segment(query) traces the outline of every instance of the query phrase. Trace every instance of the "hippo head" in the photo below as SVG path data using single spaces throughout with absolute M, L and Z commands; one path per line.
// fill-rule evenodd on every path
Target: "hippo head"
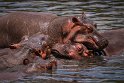
M 39 33 L 37 33 L 35 34 L 30 37 L 25 36 L 25 38 L 19 43 L 10 45 L 10 48 L 13 49 L 21 48 L 25 48 L 29 49 L 31 53 L 33 53 L 38 56 L 39 56 L 43 59 L 47 59 L 49 57 L 51 50 L 50 51 L 50 46 L 48 45 L 49 37 L 50 36 Z M 29 61 L 25 60 L 24 63 L 27 63 Z
M 82 44 L 78 43 L 70 43 L 64 44 L 58 43 L 54 45 L 52 49 L 52 53 L 55 57 L 60 58 L 69 59 L 82 60 L 83 55 L 84 56 L 86 56 L 91 55 L 88 53 L 90 53 L 88 49 Z
M 72 17 L 72 20 L 73 24 L 71 23 L 70 22 L 71 26 L 73 25 L 72 29 L 77 28 L 77 27 L 81 29 L 78 29 L 78 30 L 71 40 L 72 41 L 77 43 L 81 43 L 87 47 L 87 49 L 95 51 L 100 51 L 107 47 L 108 43 L 108 41 L 97 31 L 97 27 L 96 23 L 95 23 L 87 18 L 85 14 L 83 13 L 82 15 L 78 16 L 76 16 Z
M 48 44 L 49 36 L 47 35 L 42 34 L 38 33 L 36 34 L 32 35 L 34 36 L 29 37 L 29 39 L 25 42 L 25 46 L 29 47 L 33 53 L 34 52 L 37 56 L 39 56 L 43 59 L 47 59 L 49 57 L 50 53 L 51 49 L 50 51 L 50 46 Z
M 80 43 L 84 45 L 87 49 L 92 51 L 94 52 L 98 52 L 99 54 L 97 55 L 102 55 L 100 54 L 104 52 L 103 49 L 107 47 L 108 43 L 108 39 L 107 41 L 97 30 L 97 26 L 96 23 L 95 23 L 87 18 L 84 13 L 82 15 L 78 16 L 71 17 L 71 21 L 68 21 L 67 25 L 66 26 L 64 31 L 67 33 L 64 33 L 64 37 L 68 37 L 68 40 L 70 37 L 71 42 Z M 69 35 L 72 37 L 67 36 Z

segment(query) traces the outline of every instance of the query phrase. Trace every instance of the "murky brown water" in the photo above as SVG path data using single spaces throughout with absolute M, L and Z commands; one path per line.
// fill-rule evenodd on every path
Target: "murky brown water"
M 120 28 L 124 28 L 124 1 L 122 0 L 84 0 L 86 1 L 82 0 L 0 0 L 0 15 L 15 11 L 25 11 L 44 12 L 49 12 L 54 13 L 60 15 L 74 15 L 81 14 L 82 11 L 85 11 L 87 15 L 88 16 L 94 21 L 98 24 L 98 28 L 100 31 L 113 29 Z M 84 61 L 80 62 L 69 60 L 60 60 L 58 64 L 59 64 L 56 70 L 51 71 L 53 72 L 48 72 L 23 76 L 21 72 L 21 76 L 17 79 L 1 81 L 2 82 L 22 83 L 26 82 L 29 83 L 31 82 L 36 83 L 40 82 L 45 83 L 62 83 L 69 82 L 74 83 L 78 82 L 85 83 L 123 83 L 124 81 L 124 54 L 120 54 L 122 55 L 119 55 L 107 58 L 106 62 L 98 61 L 100 60 L 94 62 L 90 60 L 91 61 Z M 17 73 L 13 73 L 12 71 L 13 75 L 18 76 Z M 0 74 L 0 75 L 4 75 L 2 74 Z

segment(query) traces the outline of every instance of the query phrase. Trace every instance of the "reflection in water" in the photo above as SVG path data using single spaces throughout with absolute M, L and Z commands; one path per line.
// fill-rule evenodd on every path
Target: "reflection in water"
M 84 12 L 94 21 L 98 24 L 98 29 L 102 31 L 102 30 L 106 30 L 120 28 L 124 28 L 124 15 L 123 13 L 124 7 L 123 3 L 124 4 L 123 0 L 92 0 L 94 1 L 86 0 L 84 1 L 82 0 L 39 0 L 0 0 L 0 15 L 3 15 L 10 12 L 17 11 L 26 11 L 43 12 L 47 12 L 54 13 L 60 15 L 66 15 L 64 16 L 70 15 L 74 15 L 81 14 L 82 11 L 86 11 Z M 124 75 L 124 55 L 117 55 L 119 56 L 115 56 L 107 58 L 106 62 L 102 61 L 95 61 L 95 62 L 92 60 L 100 60 L 98 59 L 92 59 L 90 63 L 90 61 L 84 61 L 80 62 L 69 60 L 59 60 L 58 66 L 56 70 L 54 71 L 36 74 L 34 74 L 30 76 L 26 76 L 22 79 L 20 79 L 12 81 L 13 82 L 42 82 L 49 83 L 54 82 L 52 83 L 58 82 L 62 83 L 69 82 L 73 83 L 77 82 L 92 83 L 90 82 L 97 83 L 102 83 L 100 82 L 107 83 L 122 83 L 124 80 L 123 81 Z

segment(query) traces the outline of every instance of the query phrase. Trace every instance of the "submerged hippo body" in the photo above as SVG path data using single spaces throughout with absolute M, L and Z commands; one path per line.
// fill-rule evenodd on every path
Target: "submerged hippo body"
M 108 55 L 112 56 L 110 55 L 116 55 L 120 54 L 124 52 L 124 43 L 123 38 L 124 40 L 124 36 L 123 32 L 124 34 L 124 29 L 114 29 L 116 30 L 112 30 L 106 31 L 102 33 L 101 33 L 109 42 L 109 44 L 105 50 L 107 51 Z
M 0 19 L 0 48 L 4 47 L 8 47 L 11 44 L 20 42 L 22 38 L 26 35 L 30 36 L 38 32 L 42 32 L 40 33 L 50 36 L 49 44 L 50 43 L 52 45 L 56 43 L 61 43 L 59 42 L 67 43 L 68 41 L 72 41 L 73 38 L 76 33 L 86 34 L 90 34 L 90 33 L 94 32 L 95 29 L 93 28 L 95 27 L 94 23 L 88 20 L 87 19 L 84 15 L 74 16 L 59 16 L 52 14 L 41 13 L 35 12 L 37 13 L 29 12 L 14 12 L 16 13 L 11 13 L 7 15 L 1 16 Z M 103 49 L 105 48 L 107 44 L 106 40 L 96 31 L 97 34 L 94 34 L 94 36 L 91 36 L 90 41 L 91 39 L 94 43 L 94 47 L 99 49 Z M 93 41 L 94 40 L 96 41 Z

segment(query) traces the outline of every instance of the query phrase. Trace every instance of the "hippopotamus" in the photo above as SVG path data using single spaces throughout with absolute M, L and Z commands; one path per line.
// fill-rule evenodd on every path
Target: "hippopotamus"
M 0 65 L 0 70 L 10 69 L 14 69 L 13 68 L 18 71 L 19 70 L 21 70 L 23 72 L 27 73 L 31 72 L 29 73 L 36 72 L 42 72 L 50 70 L 52 70 L 53 67 L 54 69 L 57 65 L 57 61 L 55 60 L 49 59 L 45 60 L 41 58 L 42 57 L 36 55 L 31 51 L 29 50 L 31 49 L 25 48 L 21 48 L 21 49 L 19 48 L 15 50 L 7 48 L 6 49 L 2 50 L 4 49 L 1 50 L 0 55 L 1 55 L 0 58 L 1 56 L 0 60 L 1 64 Z M 23 68 L 20 69 L 20 67 L 21 67 Z M 19 69 L 18 68 L 19 66 Z
M 57 58 L 71 59 L 80 61 L 81 59 L 82 61 L 82 57 L 87 56 L 92 56 L 92 53 L 90 52 L 89 51 L 83 44 L 77 43 L 70 43 L 64 44 L 58 43 L 56 44 L 52 47 L 51 52 L 53 55 L 54 56 Z
M 50 36 L 39 33 L 37 33 L 33 35 L 29 37 L 30 36 L 25 36 L 19 43 L 10 45 L 9 48 L 12 49 L 17 49 L 23 47 L 28 48 L 37 55 L 41 57 L 43 59 L 49 58 L 48 57 L 51 53 L 51 49 L 48 44 L 49 38 L 49 37 Z
M 70 43 L 72 42 L 65 44 L 59 43 L 55 44 L 51 49 L 47 43 L 49 41 L 49 37 L 50 36 L 39 33 L 37 33 L 33 35 L 29 37 L 30 36 L 25 36 L 19 43 L 11 45 L 10 48 L 2 49 L 0 50 L 1 54 L 0 52 L 1 59 L 0 60 L 1 64 L 0 65 L 0 69 L 9 68 L 15 67 L 19 65 L 25 65 L 23 69 L 26 69 L 23 71 L 27 72 L 31 72 L 44 71 L 51 70 L 52 68 L 57 66 L 57 62 L 54 60 L 55 61 L 51 61 L 51 57 L 50 56 L 52 55 L 58 58 L 58 57 L 68 59 L 82 60 L 81 52 L 83 55 L 87 56 L 88 51 L 83 44 L 75 43 Z M 47 59 L 48 58 L 50 59 Z
M 36 34 L 35 34 L 29 37 L 25 37 L 24 40 L 23 40 L 17 44 L 12 44 L 14 45 L 10 46 L 10 48 L 1 49 L 0 52 L 0 58 L 1 56 L 0 60 L 1 64 L 0 63 L 0 68 L 12 67 L 18 65 L 27 65 L 33 62 L 34 63 L 35 61 L 35 64 L 37 60 L 35 60 L 35 57 L 37 57 L 42 61 L 47 59 L 47 57 L 48 59 L 51 53 L 51 51 L 48 45 L 47 44 L 47 43 L 49 39 L 49 37 L 48 36 L 43 34 L 38 33 Z
M 54 14 L 45 13 L 37 12 L 13 12 L 15 13 L 10 13 L 6 15 L 0 17 L 0 39 L 0 47 L 8 47 L 12 44 L 14 44 L 20 42 L 24 36 L 31 36 L 36 33 L 40 32 L 45 35 L 47 35 L 51 38 L 50 39 L 48 43 L 51 47 L 55 44 L 58 43 L 66 43 L 73 40 L 74 35 L 78 33 L 85 34 L 91 34 L 89 39 L 90 40 L 93 42 L 88 42 L 88 46 L 90 44 L 94 45 L 95 49 L 104 49 L 107 45 L 108 44 L 107 40 L 98 33 L 95 28 L 96 28 L 96 24 L 89 20 L 85 15 L 85 14 L 74 16 L 58 16 Z M 85 45 L 87 45 L 86 43 Z

